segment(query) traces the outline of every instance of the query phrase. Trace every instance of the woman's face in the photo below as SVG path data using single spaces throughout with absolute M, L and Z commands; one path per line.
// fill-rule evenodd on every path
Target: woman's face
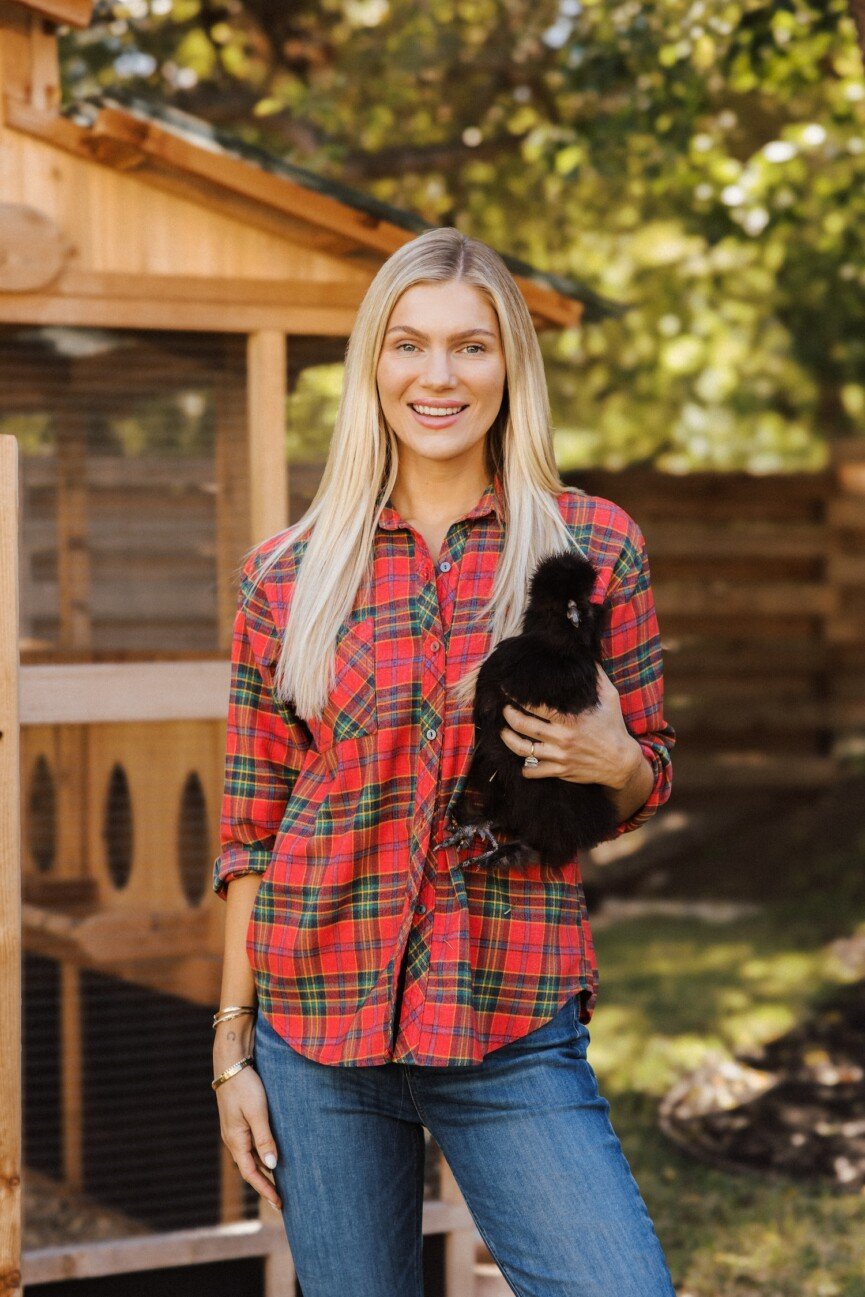
M 404 292 L 395 305 L 388 321 L 376 373 L 378 393 L 385 418 L 399 440 L 401 462 L 406 455 L 439 462 L 461 460 L 474 462 L 483 451 L 484 440 L 500 408 L 503 396 L 506 372 L 497 315 L 485 295 L 474 286 L 461 281 L 416 284 Z

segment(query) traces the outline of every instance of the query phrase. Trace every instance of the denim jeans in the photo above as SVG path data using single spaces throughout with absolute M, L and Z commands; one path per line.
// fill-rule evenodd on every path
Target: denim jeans
M 304 1297 L 422 1297 L 422 1218 L 426 1127 L 442 1150 L 480 1233 L 511 1288 L 521 1297 L 676 1297 L 660 1241 L 609 1117 L 609 1102 L 599 1094 L 595 1073 L 586 1056 L 591 1033 L 578 1017 L 579 999 L 575 994 L 545 1025 L 487 1055 L 480 1064 L 430 1067 L 403 1063 L 345 1067 L 320 1064 L 291 1049 L 261 1013 L 255 1027 L 255 1066 L 267 1094 L 270 1123 L 280 1159 L 273 1175 L 282 1200 L 285 1229 Z

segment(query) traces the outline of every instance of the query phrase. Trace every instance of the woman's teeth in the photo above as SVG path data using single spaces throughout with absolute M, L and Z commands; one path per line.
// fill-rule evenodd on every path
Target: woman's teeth
M 459 405 L 444 408 L 440 407 L 431 407 L 412 403 L 412 408 L 423 415 L 437 417 L 452 416 L 460 412 L 466 406 Z

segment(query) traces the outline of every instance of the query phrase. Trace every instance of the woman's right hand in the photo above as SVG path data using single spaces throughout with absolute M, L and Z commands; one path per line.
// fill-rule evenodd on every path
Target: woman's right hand
M 282 1203 L 274 1184 L 267 1174 L 264 1159 L 270 1157 L 275 1167 L 278 1154 L 269 1123 L 268 1109 L 264 1085 L 251 1063 L 215 1089 L 219 1113 L 221 1137 L 242 1177 L 277 1210 L 281 1211 Z

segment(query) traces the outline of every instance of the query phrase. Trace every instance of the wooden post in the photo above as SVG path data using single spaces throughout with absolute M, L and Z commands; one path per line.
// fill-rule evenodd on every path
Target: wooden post
M 65 959 L 60 962 L 61 988 L 60 1040 L 61 1058 L 61 1125 L 63 1180 L 65 1185 L 74 1190 L 82 1190 L 84 1186 L 83 1111 L 84 1098 L 81 993 L 81 969 L 69 960 Z
M 21 862 L 20 857 L 19 692 L 18 513 L 18 447 L 15 437 L 0 434 L 0 863 L 0 1038 L 5 1043 L 0 1055 L 0 1292 L 13 1296 L 21 1293 L 22 1190 L 21 959 Z
M 90 649 L 92 644 L 91 564 L 88 530 L 87 433 L 87 417 L 79 410 L 75 410 L 62 407 L 56 413 L 57 443 L 57 546 L 59 613 L 59 646 L 64 649 Z
M 246 399 L 246 375 L 234 362 L 233 338 L 223 342 L 223 363 L 214 381 L 214 396 L 216 435 L 215 441 L 216 505 L 216 562 L 218 633 L 217 645 L 227 656 L 230 649 L 238 592 L 238 570 L 243 555 L 253 541 L 250 523 L 249 462 Z
M 469 1222 L 465 1228 L 448 1230 L 445 1240 L 445 1297 L 473 1297 L 476 1284 L 474 1272 L 476 1245 L 473 1222 L 469 1216 Z M 443 1202 L 465 1208 L 468 1213 L 463 1196 L 449 1165 L 442 1155 L 440 1174 L 440 1197 Z
M 834 488 L 828 507 L 826 578 L 829 597 L 829 612 L 823 622 L 828 651 L 828 692 L 831 709 L 834 755 L 843 758 L 861 758 L 865 751 L 865 638 L 865 448 L 860 437 L 834 437 L 829 441 Z
M 269 329 L 250 333 L 247 345 L 247 405 L 251 543 L 267 538 L 288 526 L 288 483 L 285 456 L 287 380 L 287 351 L 285 333 Z

